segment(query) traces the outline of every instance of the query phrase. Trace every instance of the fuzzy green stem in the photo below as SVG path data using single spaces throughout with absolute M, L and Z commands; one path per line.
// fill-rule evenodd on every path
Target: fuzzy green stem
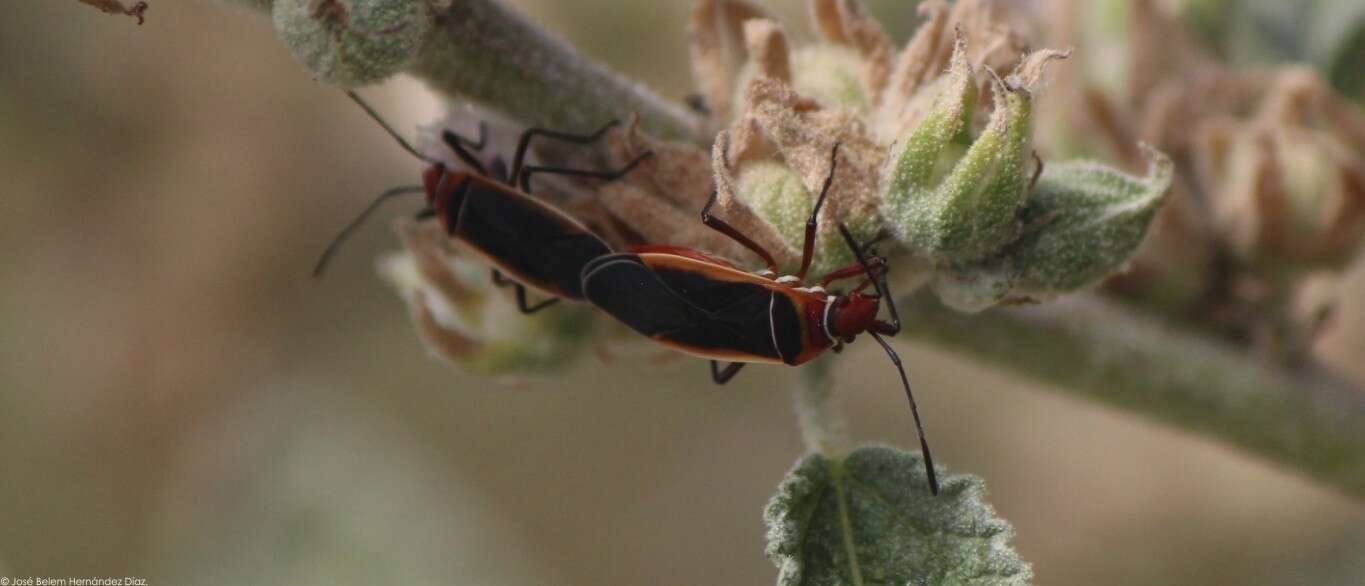
M 799 369 L 796 393 L 796 408 L 804 442 L 808 452 L 821 454 L 838 461 L 849 451 L 850 443 L 843 417 L 834 401 L 832 375 L 833 357 L 825 356 L 815 360 Z
M 639 83 L 589 59 L 500 0 L 457 0 L 434 3 L 432 28 L 407 70 L 444 94 L 471 100 L 524 124 L 572 132 L 589 132 L 612 120 L 638 113 L 642 129 L 656 137 L 705 144 L 711 139 L 703 134 L 701 120 L 682 106 L 661 97 Z M 267 11 L 271 10 L 272 0 L 229 0 L 235 3 Z
M 995 310 L 976 317 L 948 310 L 922 294 L 904 302 L 901 313 L 908 326 L 906 334 L 1028 375 L 1063 389 L 1224 441 L 1335 487 L 1355 497 L 1365 499 L 1365 390 L 1319 369 L 1292 371 L 1272 368 L 1255 361 L 1243 349 L 1159 323 L 1155 317 L 1143 316 L 1092 296 L 1078 296 L 1038 306 Z
M 444 93 L 465 97 L 502 111 L 514 119 L 527 124 L 579 132 L 590 131 L 609 121 L 638 112 L 643 130 L 666 139 L 701 141 L 701 121 L 677 104 L 663 99 L 640 84 L 587 59 L 566 43 L 553 36 L 498 0 L 455 0 L 445 12 L 438 15 L 436 28 L 410 70 Z

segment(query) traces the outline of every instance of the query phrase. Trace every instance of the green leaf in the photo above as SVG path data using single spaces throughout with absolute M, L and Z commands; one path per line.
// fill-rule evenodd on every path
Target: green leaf
M 1171 186 L 1173 169 L 1170 159 L 1160 152 L 1148 148 L 1151 170 L 1146 178 L 1133 177 L 1101 164 L 1086 162 L 1069 162 L 1048 167 L 1044 172 L 1024 213 L 1024 222 L 1035 227 L 1007 253 L 1006 258 L 1019 271 L 1015 287 L 1017 292 L 1036 298 L 1086 287 L 1122 269 L 1135 253 Z
M 943 475 L 940 495 L 929 494 L 923 462 L 918 455 L 883 446 L 867 446 L 855 450 L 843 460 L 817 454 L 806 455 L 786 478 L 764 511 L 768 530 L 768 555 L 780 569 L 778 583 L 783 586 L 868 585 L 872 584 L 953 586 L 962 585 L 1024 585 L 1032 578 L 1029 565 L 1020 559 L 1009 544 L 1014 531 L 985 501 L 984 482 L 969 475 Z

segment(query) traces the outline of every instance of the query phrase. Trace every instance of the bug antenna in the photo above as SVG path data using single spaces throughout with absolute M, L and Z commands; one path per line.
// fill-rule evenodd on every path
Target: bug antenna
M 901 379 L 911 410 L 924 461 L 928 481 L 931 494 L 936 496 L 939 492 L 939 485 L 930 449 L 926 439 L 914 396 L 900 358 L 887 342 L 875 331 L 868 331 L 871 335 L 883 348 L 897 369 Z
M 440 164 L 440 162 L 424 155 L 419 152 L 405 139 L 398 133 L 366 102 L 357 94 L 351 90 L 346 90 L 346 95 L 358 105 L 393 138 L 406 151 L 422 161 L 432 164 Z
M 379 195 L 353 220 L 332 240 L 316 262 L 312 274 L 313 278 L 320 278 L 326 267 L 342 243 L 347 240 L 382 203 L 396 196 L 424 192 L 424 186 L 402 186 L 389 189 Z

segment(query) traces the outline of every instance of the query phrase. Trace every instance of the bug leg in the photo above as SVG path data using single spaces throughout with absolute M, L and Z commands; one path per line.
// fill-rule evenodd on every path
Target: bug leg
M 606 181 L 612 181 L 618 179 L 631 171 L 645 159 L 653 156 L 653 152 L 645 152 L 620 169 L 613 171 L 597 171 L 541 166 L 525 166 L 520 172 L 519 178 L 521 190 L 526 193 L 531 193 L 530 184 L 530 178 L 533 173 L 545 173 L 569 176 L 597 178 Z
M 510 183 L 510 177 L 506 161 L 500 156 L 495 156 L 491 161 L 489 168 L 490 175 L 496 180 L 503 183 Z
M 515 290 L 515 294 L 518 310 L 522 313 L 527 315 L 535 313 L 559 301 L 559 298 L 551 298 L 534 305 L 529 305 L 527 297 L 527 291 L 524 285 L 508 279 L 496 268 L 490 269 L 491 279 L 494 285 L 498 287 L 505 287 L 509 285 L 513 286 Z
M 480 135 L 477 142 L 468 139 L 449 130 L 442 131 L 442 139 L 455 153 L 460 160 L 481 175 L 488 176 L 489 172 L 482 162 L 478 160 L 469 149 L 476 151 L 482 148 L 486 140 L 486 123 L 480 122 Z
M 688 108 L 697 114 L 708 117 L 713 114 L 704 96 L 700 94 L 695 93 L 685 96 L 684 101 Z
M 1031 179 L 1029 186 L 1029 191 L 1032 191 L 1036 185 L 1044 169 L 1044 163 L 1041 157 L 1037 154 L 1036 150 L 1031 153 L 1036 165 L 1036 167 Z
M 529 148 L 531 139 L 536 136 L 540 136 L 557 140 L 579 144 L 590 144 L 600 139 L 612 128 L 619 125 L 619 120 L 612 120 L 595 132 L 587 135 L 580 135 L 562 132 L 541 128 L 530 128 L 524 131 L 519 140 L 514 156 L 510 176 L 511 184 L 515 185 L 522 170 L 526 154 Z
M 803 245 L 802 263 L 796 276 L 799 282 L 803 282 L 813 260 L 814 248 L 818 225 L 817 220 L 820 210 L 831 186 L 837 166 L 837 155 L 840 144 L 836 142 L 831 152 L 830 169 L 817 200 L 806 223 Z
M 498 269 L 494 268 L 490 270 L 491 274 L 491 279 L 495 286 L 504 287 L 510 284 L 515 284 L 506 278 Z
M 710 364 L 713 382 L 718 385 L 723 385 L 727 383 L 747 364 L 743 362 L 734 362 L 728 365 L 723 370 L 719 366 L 719 362 L 711 359 Z
M 518 309 L 524 314 L 532 314 L 556 303 L 561 299 L 558 298 L 551 298 L 541 302 L 533 306 L 528 305 L 525 286 L 518 283 L 511 283 L 514 285 Z
M 708 227 L 722 233 L 756 254 L 766 263 L 768 272 L 776 277 L 777 271 L 777 264 L 773 256 L 764 248 L 722 220 L 712 215 L 711 210 L 718 198 L 718 192 L 713 190 L 701 213 L 702 222 Z
M 822 277 L 819 282 L 819 287 L 827 289 L 832 282 L 856 277 L 867 276 L 867 271 L 862 263 L 855 263 L 834 270 Z M 885 260 L 880 257 L 873 257 L 868 259 L 868 263 L 876 273 L 884 272 L 885 266 Z

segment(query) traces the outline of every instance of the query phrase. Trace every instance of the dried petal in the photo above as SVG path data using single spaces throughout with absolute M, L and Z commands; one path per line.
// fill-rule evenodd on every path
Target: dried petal
M 690 52 L 694 78 L 716 121 L 729 121 L 732 116 L 731 100 L 738 71 L 745 57 L 743 50 L 743 25 L 746 20 L 767 17 L 766 13 L 755 5 L 743 0 L 700 0 L 694 3 L 689 22 Z
M 875 107 L 880 100 L 889 78 L 892 65 L 892 43 L 878 22 L 865 14 L 861 5 L 857 0 L 812 0 L 810 5 L 814 23 L 826 40 L 832 43 L 849 46 L 857 50 L 862 59 L 862 74 L 865 94 L 870 105 Z
M 744 23 L 744 34 L 751 62 L 756 68 L 756 74 L 786 82 L 791 82 L 792 74 L 790 59 L 790 52 L 785 34 L 776 22 L 765 19 L 754 19 Z

